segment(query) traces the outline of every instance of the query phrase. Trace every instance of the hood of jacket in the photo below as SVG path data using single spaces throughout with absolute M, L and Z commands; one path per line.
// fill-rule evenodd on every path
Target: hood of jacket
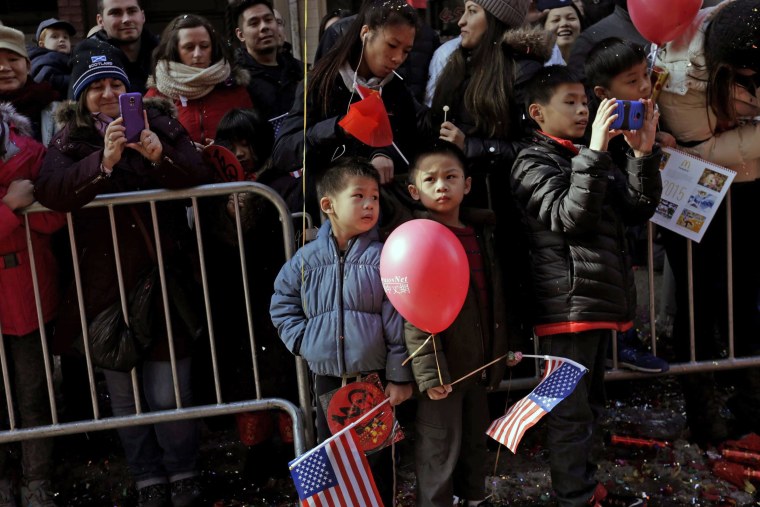
M 548 31 L 539 26 L 534 27 L 522 27 L 505 31 L 502 41 L 502 47 L 512 53 L 516 59 L 528 59 L 535 60 L 542 63 L 550 59 L 555 41 L 556 36 Z
M 17 112 L 12 103 L 8 102 L 0 102 L 0 123 L 13 124 L 18 134 L 24 136 L 33 137 L 33 130 L 31 122 L 27 117 Z
M 76 118 L 77 110 L 77 102 L 71 100 L 67 100 L 60 103 L 59 107 L 55 110 L 54 118 L 58 129 L 63 129 L 66 125 L 73 124 Z M 144 98 L 143 104 L 145 109 L 152 108 L 163 114 L 177 119 L 177 111 L 175 106 L 171 100 L 161 97 Z M 71 131 L 74 133 L 76 129 Z

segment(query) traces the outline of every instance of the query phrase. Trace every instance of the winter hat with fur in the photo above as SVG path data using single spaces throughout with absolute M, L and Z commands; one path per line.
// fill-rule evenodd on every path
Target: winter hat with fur
M 516 28 L 523 25 L 530 5 L 530 0 L 472 0 L 477 4 L 484 8 L 488 12 L 511 28 Z
M 77 100 L 90 83 L 101 79 L 110 78 L 120 79 L 128 89 L 130 85 L 119 50 L 110 44 L 93 38 L 86 39 L 77 46 L 71 62 L 72 71 L 70 79 L 69 98 Z

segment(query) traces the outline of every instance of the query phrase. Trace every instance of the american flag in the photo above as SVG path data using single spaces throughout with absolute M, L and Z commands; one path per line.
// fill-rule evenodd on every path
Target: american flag
M 588 370 L 580 364 L 565 358 L 549 356 L 538 356 L 546 358 L 545 370 L 541 381 L 530 394 L 513 405 L 504 416 L 494 421 L 488 429 L 487 434 L 509 449 L 514 453 L 525 432 L 573 391 L 581 378 Z
M 343 507 L 348 506 L 383 506 L 367 461 L 363 451 L 358 447 L 356 433 L 348 428 L 300 457 L 290 462 L 289 466 L 302 506 L 316 507 L 327 506 Z

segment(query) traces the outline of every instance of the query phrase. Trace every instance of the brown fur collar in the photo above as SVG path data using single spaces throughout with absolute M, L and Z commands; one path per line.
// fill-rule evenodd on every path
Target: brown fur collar
M 61 103 L 55 112 L 54 118 L 59 129 L 70 123 L 74 123 L 77 112 L 77 102 L 68 100 Z M 161 97 L 153 97 L 149 98 L 145 98 L 143 103 L 145 110 L 149 108 L 158 110 L 162 114 L 169 116 L 176 119 L 177 117 L 177 110 L 173 103 L 168 99 Z
M 548 61 L 551 57 L 556 36 L 540 26 L 534 27 L 522 27 L 506 31 L 502 42 L 504 46 L 509 48 L 516 57 L 521 58 L 526 58 L 538 61 L 542 63 Z

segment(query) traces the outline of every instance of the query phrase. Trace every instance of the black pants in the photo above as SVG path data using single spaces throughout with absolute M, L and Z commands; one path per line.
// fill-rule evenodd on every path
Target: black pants
M 388 507 L 393 506 L 393 471 L 392 448 L 388 446 L 367 456 L 372 474 L 383 504 Z M 331 432 L 328 426 L 325 413 L 320 402 L 320 396 L 342 387 L 342 379 L 338 377 L 315 375 L 314 385 L 317 403 L 316 422 L 318 441 L 322 442 L 331 436 Z
M 606 350 L 611 331 L 605 330 L 594 330 L 580 333 L 552 335 L 540 338 L 541 349 L 544 354 L 559 356 L 574 360 L 589 369 L 571 394 L 556 406 L 547 416 L 547 446 L 550 451 L 550 467 L 552 483 L 560 507 L 577 507 L 586 506 L 597 484 L 594 475 L 597 468 L 590 458 L 597 421 L 604 406 L 604 381 Z
M 465 383 L 454 387 L 454 391 L 442 400 L 432 400 L 424 393 L 418 400 L 415 442 L 415 467 L 417 479 L 417 507 L 451 507 L 454 495 L 469 500 L 483 500 L 485 496 L 485 483 L 487 458 L 486 431 L 490 421 L 485 387 L 476 383 Z

